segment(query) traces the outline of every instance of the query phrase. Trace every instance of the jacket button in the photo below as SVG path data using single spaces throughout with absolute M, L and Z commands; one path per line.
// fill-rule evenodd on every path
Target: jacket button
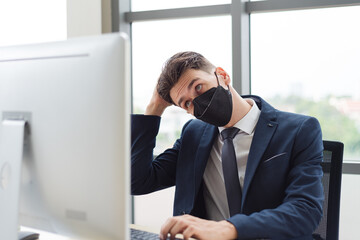
M 268 123 L 269 128 L 270 127 L 273 127 L 274 125 L 270 123 Z

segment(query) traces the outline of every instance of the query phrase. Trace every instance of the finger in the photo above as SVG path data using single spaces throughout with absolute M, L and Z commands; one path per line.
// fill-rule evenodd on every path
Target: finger
M 169 232 L 172 227 L 172 226 L 174 223 L 174 218 L 172 217 L 173 218 L 168 218 L 164 224 L 162 226 L 160 232 L 160 239 L 164 240 L 166 239 Z
M 187 240 L 191 238 L 192 237 L 196 237 L 194 236 L 196 233 L 196 227 L 192 225 L 190 225 L 185 229 L 184 229 L 183 233 L 182 233 L 185 240 Z
M 182 216 L 180 217 L 175 218 L 175 222 L 169 232 L 170 232 L 171 236 L 171 239 L 174 239 L 177 233 L 182 233 L 185 228 L 192 223 L 186 219 L 186 218 Z

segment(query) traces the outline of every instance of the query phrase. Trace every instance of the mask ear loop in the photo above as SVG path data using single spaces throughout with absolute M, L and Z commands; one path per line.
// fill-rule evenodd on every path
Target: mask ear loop
M 217 74 L 216 75 L 216 70 L 214 73 L 216 77 L 218 84 L 218 86 L 220 86 Z M 228 90 L 230 93 L 230 89 L 228 84 Z
M 217 74 L 216 75 L 216 70 L 214 73 L 216 77 L 218 84 L 218 86 L 220 86 Z

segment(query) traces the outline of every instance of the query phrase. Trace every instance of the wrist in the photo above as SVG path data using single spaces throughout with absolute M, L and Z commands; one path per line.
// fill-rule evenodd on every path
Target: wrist
M 223 224 L 224 234 L 224 239 L 237 239 L 238 235 L 236 227 L 230 222 L 225 220 L 220 222 Z
M 145 111 L 144 115 L 150 115 L 161 116 L 166 108 L 167 107 L 164 107 L 160 105 L 152 104 L 150 103 L 147 107 Z

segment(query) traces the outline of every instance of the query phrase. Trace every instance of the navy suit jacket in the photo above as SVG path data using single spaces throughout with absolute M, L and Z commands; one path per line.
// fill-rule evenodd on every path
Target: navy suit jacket
M 307 236 L 311 239 L 311 235 L 319 223 L 322 215 L 323 190 L 321 180 L 323 174 L 321 166 L 323 147 L 321 130 L 318 121 L 312 117 L 280 111 L 275 109 L 258 96 L 242 96 L 254 99 L 261 112 L 254 134 L 249 154 L 242 193 L 241 213 L 235 215 L 226 220 L 234 224 L 238 232 L 238 239 L 261 238 L 284 239 L 291 239 Z M 176 186 L 173 215 L 189 214 L 207 219 L 203 196 L 203 175 L 214 140 L 218 135 L 218 128 L 196 119 L 188 121 L 183 128 L 181 136 L 172 147 L 153 159 L 153 150 L 160 123 L 160 117 L 140 115 L 132 115 L 131 191 L 133 195 L 145 194 L 172 186 Z

